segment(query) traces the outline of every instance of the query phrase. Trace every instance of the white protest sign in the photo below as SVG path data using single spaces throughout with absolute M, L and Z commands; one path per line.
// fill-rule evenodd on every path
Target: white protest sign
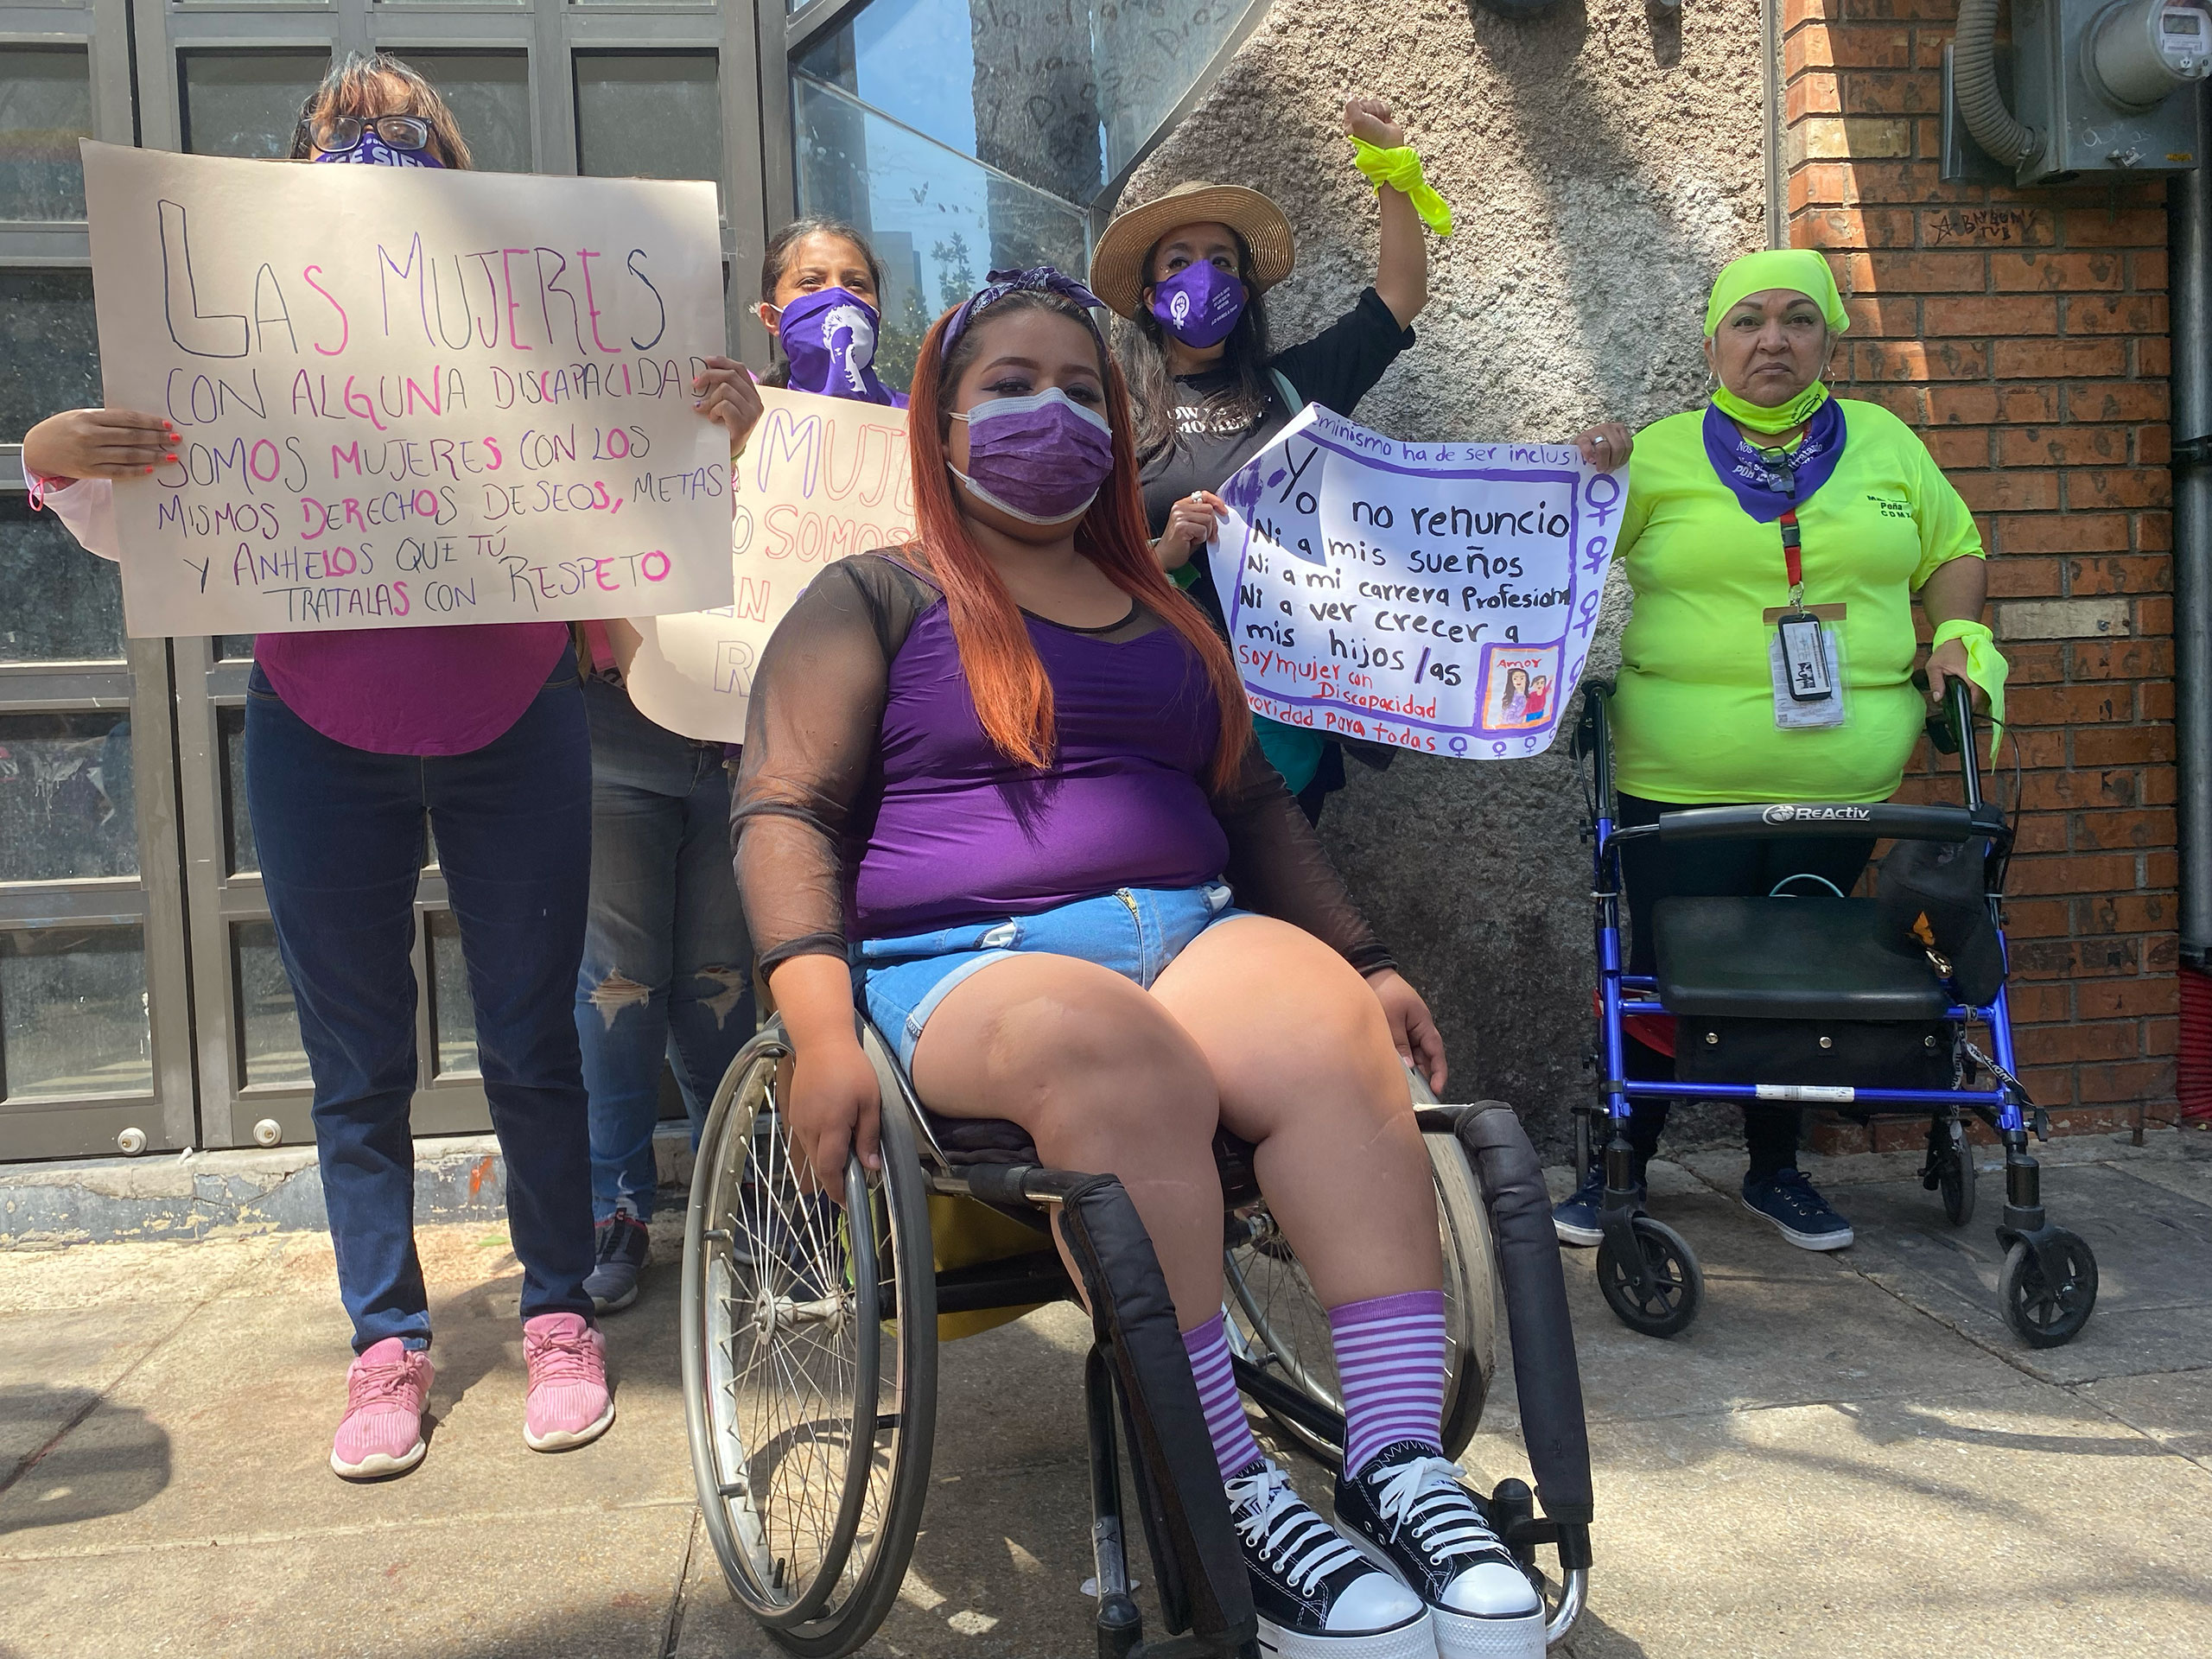
M 764 413 L 734 467 L 735 511 L 729 528 L 734 603 L 700 613 L 632 620 L 636 638 L 617 637 L 617 651 L 633 703 L 657 723 L 695 739 L 742 741 L 753 671 L 772 630 L 816 573 L 835 559 L 911 540 L 916 516 L 904 410 L 877 404 L 763 386 Z
M 1487 759 L 1525 757 L 1546 748 L 1584 669 L 1627 489 L 1628 472 L 1598 473 L 1570 445 L 1398 442 L 1311 405 L 1222 488 L 1232 512 L 1219 544 L 1239 556 L 1236 582 L 1223 591 L 1232 650 L 1253 710 L 1287 724 L 1448 756 Z
M 193 156 L 86 143 L 82 145 L 105 403 L 166 417 L 182 437 L 175 459 L 115 488 L 128 628 L 134 636 L 390 627 L 632 615 L 727 602 L 728 434 L 692 410 L 690 380 L 724 340 L 715 200 L 711 184 L 543 177 L 354 165 L 294 165 Z

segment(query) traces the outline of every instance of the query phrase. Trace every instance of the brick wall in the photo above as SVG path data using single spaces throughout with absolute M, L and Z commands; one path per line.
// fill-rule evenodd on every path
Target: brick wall
M 1839 391 L 1883 404 L 1915 426 L 1977 515 L 1989 554 L 1993 626 L 2011 664 L 2010 712 L 2023 766 L 2024 815 L 2007 912 L 2018 1034 L 2030 1090 L 2063 1128 L 2101 1128 L 2145 1105 L 2153 1119 L 2172 1116 L 2178 996 L 2164 193 L 2159 181 L 2102 181 L 2031 192 L 1940 181 L 1941 53 L 1954 32 L 1957 0 L 1783 0 L 1782 114 L 1789 240 L 1824 251 L 1836 269 L 1853 322 L 1834 369 Z

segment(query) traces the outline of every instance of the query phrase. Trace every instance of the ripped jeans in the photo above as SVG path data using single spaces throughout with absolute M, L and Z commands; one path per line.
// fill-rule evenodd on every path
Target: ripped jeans
M 603 1221 L 623 1202 L 642 1219 L 653 1213 L 656 1178 L 652 1145 L 664 1057 L 676 1077 L 696 1137 L 722 1072 L 755 1029 L 751 945 L 735 885 L 728 845 L 730 785 L 720 744 L 696 744 L 645 719 L 620 687 L 588 680 L 584 689 L 593 740 L 593 842 L 589 909 L 575 1013 L 588 1093 L 594 1217 Z

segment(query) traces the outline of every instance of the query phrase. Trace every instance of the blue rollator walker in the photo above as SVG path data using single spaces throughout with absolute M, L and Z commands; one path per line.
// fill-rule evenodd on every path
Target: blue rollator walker
M 2006 1251 L 1997 1288 L 2003 1318 L 2030 1347 L 2056 1347 L 2080 1333 L 2094 1309 L 2099 1274 L 2088 1244 L 2047 1219 L 2028 1129 L 2045 1137 L 2048 1122 L 2018 1078 L 2003 969 L 2001 890 L 2014 833 L 2004 810 L 1981 796 L 1967 687 L 1954 679 L 1946 711 L 1929 722 L 1933 744 L 1960 757 L 1964 804 L 1784 803 L 1686 808 L 1661 814 L 1656 824 L 1616 828 L 1607 682 L 1587 680 L 1571 753 L 1595 772 L 1585 838 L 1592 839 L 1600 1077 L 1595 1104 L 1577 1109 L 1579 1168 L 1592 1168 L 1593 1121 L 1608 1117 L 1597 1272 L 1602 1295 L 1623 1323 L 1649 1336 L 1673 1336 L 1690 1325 L 1703 1298 L 1703 1279 L 1693 1249 L 1675 1230 L 1639 1213 L 1633 1149 L 1627 1132 L 1633 1101 L 1666 1098 L 1820 1103 L 1863 1123 L 1878 1115 L 1929 1115 L 1929 1156 L 1922 1177 L 1955 1226 L 1972 1218 L 1974 1177 L 1965 1121 L 1970 1114 L 1993 1129 L 2005 1150 L 2005 1198 L 1997 1235 Z M 1626 973 L 1621 935 L 1622 846 L 1642 838 L 1672 845 L 1710 841 L 1833 836 L 1839 832 L 1980 849 L 1979 899 L 1995 940 L 1986 976 L 1995 989 L 1980 1001 L 1961 988 L 1963 969 L 1894 926 L 1896 911 L 1871 898 L 1665 896 L 1653 908 L 1656 975 Z M 1675 1078 L 1668 1082 L 1627 1077 L 1627 1020 L 1663 1014 L 1675 1020 Z

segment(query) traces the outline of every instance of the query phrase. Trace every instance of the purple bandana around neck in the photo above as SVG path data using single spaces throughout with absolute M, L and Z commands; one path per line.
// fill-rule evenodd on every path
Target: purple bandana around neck
M 1758 523 L 1774 523 L 1792 506 L 1801 506 L 1828 480 L 1842 455 L 1847 430 L 1839 403 L 1831 397 L 1810 417 L 1803 440 L 1789 454 L 1787 467 L 1772 465 L 1718 407 L 1708 404 L 1702 422 L 1702 436 L 1708 460 L 1749 515 Z
M 779 336 L 791 368 L 789 385 L 792 389 L 889 406 L 904 406 L 904 401 L 880 379 L 873 366 L 880 320 L 874 306 L 839 286 L 802 296 L 784 306 L 779 320 Z
M 330 152 L 319 151 L 311 158 L 315 162 L 326 163 L 377 165 L 410 168 L 442 168 L 443 163 L 427 149 L 405 150 L 389 145 L 374 131 L 365 131 L 357 144 L 346 150 Z

